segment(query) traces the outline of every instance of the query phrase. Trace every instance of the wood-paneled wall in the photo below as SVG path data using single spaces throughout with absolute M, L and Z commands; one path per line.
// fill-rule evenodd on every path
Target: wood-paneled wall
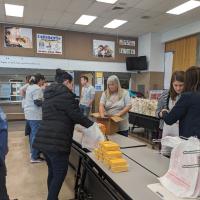
M 126 57 L 131 55 L 123 55 L 119 53 L 118 39 L 132 40 L 136 40 L 136 48 L 135 46 L 136 53 L 136 57 L 138 53 L 138 38 L 132 37 L 122 37 L 107 35 L 89 33 L 85 33 L 70 31 L 59 30 L 53 29 L 35 27 L 31 27 L 33 34 L 33 49 L 15 48 L 4 48 L 4 27 L 6 24 L 0 24 L 0 55 L 22 56 L 37 57 L 54 58 L 69 59 L 82 60 L 110 62 L 125 62 Z M 63 42 L 63 55 L 57 55 L 39 54 L 37 53 L 36 44 L 36 35 L 37 33 L 54 35 L 58 35 L 62 36 Z M 93 39 L 102 40 L 115 41 L 115 58 L 98 58 L 93 55 Z M 16 26 L 18 25 L 13 25 Z M 24 26 L 19 26 L 22 27 Z
M 167 52 L 172 51 L 174 52 L 173 65 L 173 71 L 180 70 L 185 70 L 191 66 L 194 65 L 196 65 L 197 59 L 197 48 L 198 40 L 197 35 L 192 35 L 194 36 L 191 36 L 183 38 L 173 41 L 169 42 L 165 44 L 165 51 Z

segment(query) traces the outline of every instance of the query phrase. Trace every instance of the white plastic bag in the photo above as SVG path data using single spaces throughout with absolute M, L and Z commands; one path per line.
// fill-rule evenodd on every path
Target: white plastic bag
M 167 136 L 166 136 L 162 138 L 161 141 L 162 146 L 166 146 L 171 148 L 175 148 L 177 146 L 182 142 L 185 141 L 179 137 Z
M 175 195 L 175 196 L 183 198 L 197 198 L 200 194 L 200 186 L 199 188 L 200 182 L 200 167 L 198 167 L 199 163 L 199 155 L 198 151 L 200 151 L 200 143 L 198 139 L 193 137 L 192 137 L 187 140 L 183 141 L 174 148 L 171 155 L 169 170 L 168 171 L 163 177 L 159 178 L 159 179 L 161 183 L 164 187 Z
M 162 134 L 162 138 L 164 138 L 168 136 L 176 137 L 179 136 L 179 124 L 177 123 L 172 124 L 174 125 L 167 125 L 165 122 L 164 125 Z M 173 147 L 166 145 L 163 144 L 161 139 L 162 148 L 161 149 L 161 154 L 169 156 L 171 155 L 171 152 Z
M 105 140 L 105 138 L 99 127 L 97 123 L 94 123 L 91 127 L 87 128 L 85 128 L 82 130 L 83 134 L 82 143 L 82 148 L 85 148 L 91 151 L 98 147 L 98 143 Z

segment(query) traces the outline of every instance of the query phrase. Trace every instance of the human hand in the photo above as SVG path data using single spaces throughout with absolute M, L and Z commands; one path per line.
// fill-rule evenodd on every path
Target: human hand
M 119 113 L 117 113 L 113 116 L 121 117 L 121 114 Z
M 162 109 L 160 113 L 159 114 L 159 115 L 162 119 L 163 115 L 163 113 L 166 112 L 168 113 L 170 111 L 166 109 Z

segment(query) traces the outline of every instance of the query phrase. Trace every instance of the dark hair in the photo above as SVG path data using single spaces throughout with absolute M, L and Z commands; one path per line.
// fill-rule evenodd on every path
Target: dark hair
M 171 79 L 170 88 L 170 89 L 169 91 L 171 99 L 174 100 L 176 99 L 177 95 L 176 91 L 174 89 L 173 84 L 176 80 L 177 81 L 184 83 L 185 81 L 185 75 L 184 77 L 185 72 L 183 71 L 177 71 L 173 72 Z
M 25 79 L 26 79 L 26 80 L 28 83 L 31 77 L 31 75 L 27 75 Z
M 191 66 L 193 67 L 188 68 L 185 73 L 185 84 L 186 82 L 185 87 L 185 92 L 191 91 L 195 92 L 199 90 L 200 88 L 200 67 L 195 66 Z
M 33 84 L 37 84 L 40 82 L 38 81 L 44 80 L 45 80 L 45 79 L 44 75 L 42 75 L 39 73 L 36 74 L 32 76 L 31 77 L 29 81 L 29 85 L 30 83 L 31 85 Z
M 81 76 L 81 78 L 82 78 L 88 82 L 88 80 L 89 80 L 87 76 Z
M 55 81 L 58 83 L 62 83 L 66 80 L 69 80 L 67 81 L 72 82 L 73 78 L 69 73 L 63 70 L 59 69 L 56 70 Z

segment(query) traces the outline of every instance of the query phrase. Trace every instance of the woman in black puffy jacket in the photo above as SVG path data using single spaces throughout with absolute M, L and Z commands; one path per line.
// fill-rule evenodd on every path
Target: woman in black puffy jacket
M 68 165 L 68 161 L 70 150 L 72 143 L 72 138 L 75 124 L 80 124 L 87 128 L 93 126 L 93 122 L 87 118 L 80 112 L 78 103 L 75 99 L 75 95 L 72 91 L 73 85 L 73 79 L 71 75 L 61 69 L 56 70 L 56 75 L 55 79 L 57 83 L 51 85 L 47 87 L 44 93 L 44 100 L 42 108 L 43 114 L 43 118 L 38 132 L 35 139 L 33 146 L 41 151 L 45 156 L 48 167 L 48 200 L 57 200 L 63 182 L 67 173 Z

